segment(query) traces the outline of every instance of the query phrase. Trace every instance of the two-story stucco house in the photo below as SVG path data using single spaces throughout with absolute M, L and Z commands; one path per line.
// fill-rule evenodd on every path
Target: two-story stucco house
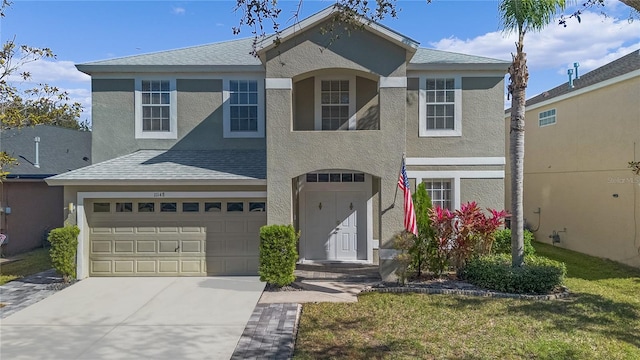
M 93 166 L 48 179 L 51 185 L 64 185 L 66 201 L 76 204 L 79 235 L 78 277 L 110 275 L 162 275 L 257 274 L 259 229 L 263 224 L 292 224 L 300 231 L 299 260 L 379 263 L 383 277 L 393 273 L 393 236 L 403 229 L 402 196 L 396 197 L 398 176 L 404 152 L 411 184 L 425 182 L 436 204 L 455 209 L 461 202 L 476 200 L 482 205 L 501 208 L 504 196 L 504 173 L 503 82 L 508 63 L 499 60 L 420 48 L 417 42 L 384 26 L 364 21 L 364 29 L 341 35 L 339 41 L 319 30 L 341 10 L 332 6 L 281 32 L 278 47 L 270 37 L 257 48 L 258 57 L 251 55 L 253 38 L 77 65 L 78 69 L 92 76 L 93 132 Z
M 640 177 L 629 168 L 628 162 L 640 160 L 640 48 L 585 74 L 574 73 L 578 78 L 548 90 L 526 101 L 524 183 L 524 216 L 538 241 L 631 265 L 640 268 Z M 506 191 L 505 202 L 510 203 L 510 191 Z M 505 129 L 510 125 L 506 114 Z M 507 181 L 511 174 L 507 168 Z M 510 180 L 505 187 L 510 188 Z

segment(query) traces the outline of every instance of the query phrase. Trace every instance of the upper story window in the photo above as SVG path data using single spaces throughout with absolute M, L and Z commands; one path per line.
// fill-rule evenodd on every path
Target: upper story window
M 331 130 L 348 129 L 349 119 L 349 81 L 345 80 L 321 80 L 321 130 Z
M 258 103 L 257 80 L 231 80 L 229 92 L 230 112 L 230 128 L 231 132 L 239 132 L 241 131 L 256 132 L 258 127 Z
M 254 79 L 232 79 L 224 79 L 223 91 L 224 109 L 224 119 L 223 123 L 224 137 L 248 138 L 255 137 L 264 137 L 264 80 L 256 78 Z
M 356 115 L 355 92 L 356 83 L 354 75 L 349 77 L 331 78 L 316 77 L 315 122 L 315 130 L 356 130 Z
M 177 99 L 175 79 L 136 79 L 135 90 L 135 100 L 136 104 L 135 113 L 135 138 L 161 139 L 177 139 L 177 114 L 176 105 Z
M 539 113 L 539 126 L 541 127 L 549 125 L 552 125 L 556 123 L 556 109 L 549 109 L 551 110 L 544 111 Z
M 430 137 L 461 136 L 461 110 L 462 112 L 461 99 L 462 94 L 461 87 L 461 78 L 454 76 L 446 76 L 430 77 L 422 76 L 420 80 L 419 136 L 424 137 Z

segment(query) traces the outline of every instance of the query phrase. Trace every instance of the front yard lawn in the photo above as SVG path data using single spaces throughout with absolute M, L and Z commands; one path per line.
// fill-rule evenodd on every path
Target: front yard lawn
M 399 294 L 366 293 L 360 296 L 358 303 L 338 303 L 305 304 L 302 312 L 295 352 L 296 359 L 338 358 L 361 359 L 630 359 L 640 359 L 640 270 L 544 244 L 534 243 L 537 253 L 566 263 L 568 271 L 566 283 L 573 294 L 569 299 L 548 301 L 487 298 L 449 295 Z
M 52 268 L 51 260 L 49 254 L 49 249 L 38 249 L 22 254 L 15 256 L 18 260 L 0 265 L 0 285 L 4 284 L 15 279 L 47 270 Z

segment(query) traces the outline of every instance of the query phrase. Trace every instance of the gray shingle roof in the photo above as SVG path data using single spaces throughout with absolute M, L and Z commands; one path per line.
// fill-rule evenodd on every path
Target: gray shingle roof
M 71 181 L 168 181 L 193 180 L 266 180 L 266 152 L 262 150 L 211 150 L 207 151 L 197 150 L 140 150 L 133 153 L 99 163 L 74 171 L 52 177 L 50 180 Z
M 574 86 L 571 90 L 566 82 L 550 90 L 544 92 L 527 100 L 526 105 L 530 106 L 534 104 L 549 100 L 562 95 L 611 79 L 640 69 L 640 49 L 632 52 L 620 58 L 582 75 L 578 79 L 574 80 Z
M 435 64 L 439 63 L 460 64 L 509 64 L 509 61 L 477 56 L 451 52 L 432 49 L 419 48 L 411 60 L 409 64 Z
M 262 66 L 261 60 L 251 55 L 253 38 L 246 38 L 223 42 L 146 54 L 144 54 L 79 64 L 78 67 L 81 71 L 90 72 L 92 68 L 102 68 L 106 66 L 223 66 Z M 409 64 L 508 64 L 508 61 L 431 49 L 419 48 Z
M 240 39 L 203 45 L 138 55 L 117 58 L 113 59 L 91 62 L 79 65 L 80 67 L 87 66 L 91 66 L 110 65 L 114 66 L 165 65 L 171 66 L 180 65 L 210 66 L 211 65 L 261 65 L 260 60 L 250 54 L 252 50 L 253 38 Z
M 7 178 L 42 178 L 80 168 L 91 164 L 91 132 L 87 132 L 47 125 L 39 125 L 32 127 L 26 127 L 19 129 L 3 130 L 0 134 L 0 151 L 5 151 L 18 161 L 19 165 L 7 168 L 10 173 Z M 35 137 L 40 137 L 39 150 L 39 168 L 34 166 L 35 160 Z

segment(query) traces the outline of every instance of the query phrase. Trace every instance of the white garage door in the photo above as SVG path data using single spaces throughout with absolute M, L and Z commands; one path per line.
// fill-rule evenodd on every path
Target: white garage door
M 96 199 L 87 202 L 85 206 L 90 232 L 90 276 L 193 276 L 216 275 L 256 275 L 258 268 L 259 246 L 259 228 L 266 224 L 265 199 L 248 200 L 242 199 L 223 200 L 207 199 L 152 200 L 144 199 L 133 200 L 129 199 L 109 200 Z

